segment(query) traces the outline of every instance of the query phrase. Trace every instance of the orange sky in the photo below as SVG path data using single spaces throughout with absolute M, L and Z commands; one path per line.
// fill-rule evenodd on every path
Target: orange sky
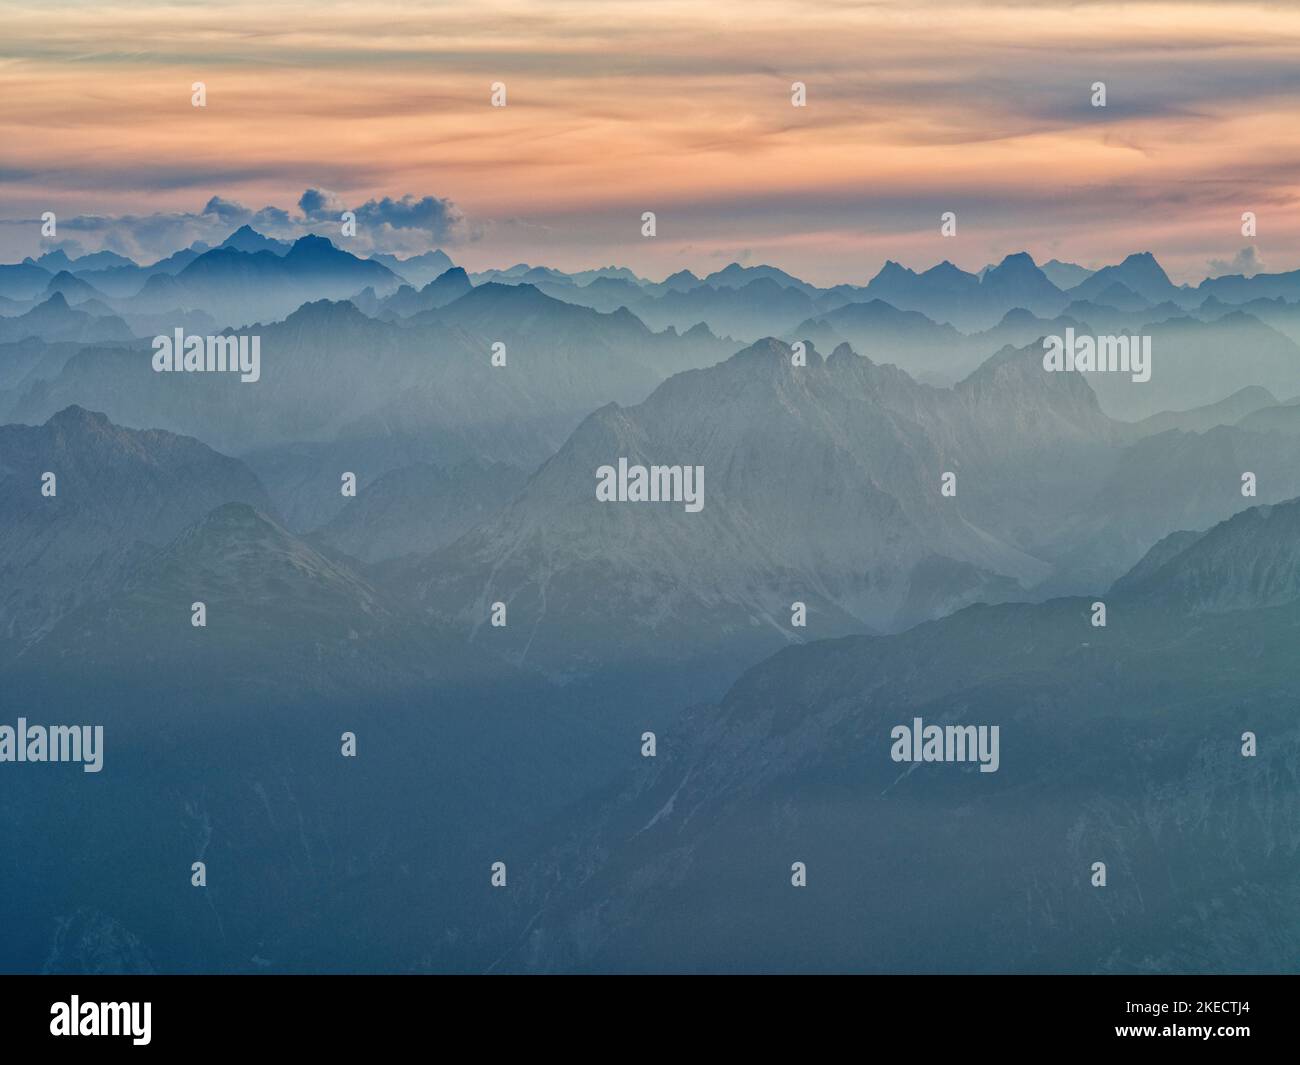
M 340 207 L 405 196 L 446 200 L 446 215 L 435 229 L 397 226 L 362 234 L 360 244 L 411 253 L 438 244 L 471 270 L 523 261 L 570 268 L 619 263 L 656 278 L 684 266 L 704 273 L 733 260 L 774 263 L 817 282 L 866 281 L 887 257 L 921 268 L 946 257 L 972 270 L 1015 249 L 1097 265 L 1151 249 L 1178 280 L 1196 280 L 1249 245 L 1268 270 L 1300 266 L 1299 146 L 1300 8 L 1227 2 L 1144 4 L 733 2 L 275 3 L 0 5 L 0 250 L 7 261 L 39 250 L 38 214 L 58 212 L 62 237 L 150 258 L 196 239 L 221 239 L 229 218 L 200 215 L 210 197 L 286 212 L 280 235 L 294 235 L 303 189 L 326 189 Z M 1241 238 L 1240 213 L 1258 212 L 1259 237 Z M 958 236 L 940 238 L 939 214 L 957 211 Z M 658 236 L 640 237 L 640 213 L 657 212 Z M 489 106 L 491 82 L 507 84 L 508 106 Z M 791 107 L 790 84 L 807 83 L 808 107 Z M 191 107 L 190 84 L 206 82 L 208 107 Z M 1107 108 L 1089 105 L 1093 81 L 1106 82 Z

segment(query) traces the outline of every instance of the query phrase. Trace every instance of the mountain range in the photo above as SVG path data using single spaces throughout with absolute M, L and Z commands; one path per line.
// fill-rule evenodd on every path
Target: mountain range
M 789 648 L 748 672 L 716 704 L 696 708 L 642 765 L 566 819 L 567 837 L 538 849 L 514 901 L 513 930 L 492 971 L 842 972 L 1280 972 L 1293 970 L 1297 794 L 1294 777 L 1300 734 L 1289 708 L 1300 694 L 1291 647 L 1300 631 L 1298 501 L 1248 511 L 1169 549 L 1106 595 L 1108 624 L 1096 628 L 1088 599 L 972 607 L 894 637 L 859 636 Z M 900 763 L 891 759 L 891 730 L 912 720 L 1000 727 L 1000 768 L 984 775 L 975 765 Z M 793 863 L 804 864 L 807 888 L 792 887 Z M 1245 732 L 1258 738 L 1258 755 L 1243 757 Z
M 196 242 L 154 263 L 57 249 L 0 270 L 0 688 L 13 717 L 104 726 L 105 766 L 0 765 L 3 967 L 26 972 L 746 971 L 1211 972 L 1293 970 L 1299 686 L 1292 649 L 1300 629 L 1300 272 L 1174 284 L 1148 252 L 1095 267 L 1013 253 L 973 274 L 948 262 L 920 271 L 892 262 L 864 282 L 820 287 L 769 264 L 739 263 L 651 280 L 617 264 L 572 272 L 533 262 L 473 272 L 436 249 L 402 257 L 315 235 L 285 241 L 243 225 L 218 244 Z M 1043 338 L 1068 331 L 1152 337 L 1152 377 L 1045 371 Z M 917 720 L 1000 729 L 999 768 L 894 761 L 891 730 Z M 154 372 L 154 337 L 256 335 L 261 375 Z M 651 502 L 601 490 L 607 468 L 689 469 L 698 496 Z M 207 863 L 208 887 L 190 887 L 192 862 Z M 488 879 L 496 861 L 510 867 L 505 890 Z
M 3 546 L 0 610 L 0 663 L 25 649 L 68 613 L 117 584 L 130 569 L 216 505 L 238 500 L 271 512 L 272 504 L 255 476 L 242 463 L 215 452 L 197 440 L 156 430 L 128 430 L 111 423 L 106 416 L 73 406 L 54 415 L 41 426 L 0 425 L 0 542 Z M 52 494 L 43 494 L 46 473 L 53 474 Z

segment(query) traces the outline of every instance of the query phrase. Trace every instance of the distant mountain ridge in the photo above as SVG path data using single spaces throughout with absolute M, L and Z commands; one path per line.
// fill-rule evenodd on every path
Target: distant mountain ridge
M 878 366 L 842 347 L 825 358 L 812 349 L 805 367 L 794 367 L 790 347 L 769 339 L 716 366 L 674 376 L 636 408 L 605 407 L 589 417 L 501 514 L 427 560 L 413 559 L 394 580 L 417 591 L 432 609 L 453 611 L 470 625 L 494 598 L 510 602 L 519 627 L 493 637 L 542 662 L 571 662 L 573 648 L 596 661 L 629 654 L 683 659 L 806 638 L 789 624 L 791 602 L 807 602 L 817 635 L 899 625 L 905 603 L 916 621 L 940 606 L 925 595 L 1005 596 L 1045 578 L 1051 567 L 993 524 L 1012 468 L 1025 491 L 1053 492 L 1048 466 L 1112 433 L 1092 394 L 1078 377 L 1037 373 L 1034 362 L 1009 351 L 952 390 L 929 389 L 891 366 Z M 698 515 L 670 505 L 631 506 L 596 501 L 594 471 L 622 456 L 630 462 L 703 464 L 707 499 Z M 941 588 L 930 585 L 934 555 L 953 561 L 958 583 Z M 941 496 L 941 475 L 954 468 L 966 486 L 954 500 Z M 622 603 L 646 602 L 647 613 L 627 612 Z
M 1293 766 L 1300 740 L 1292 709 L 1300 689 L 1293 663 L 1300 613 L 1296 566 L 1298 501 L 1250 510 L 1166 550 L 1167 558 L 1141 582 L 1110 595 L 1107 627 L 1090 623 L 1091 598 L 971 608 L 893 637 L 857 636 L 788 648 L 747 672 L 719 701 L 691 712 L 649 766 L 637 767 L 552 834 L 529 867 L 512 925 L 517 930 L 493 968 L 506 972 L 765 971 L 1172 973 L 1291 971 L 1300 939 L 1285 918 L 1296 902 Z M 930 725 L 1000 729 L 999 768 L 986 776 L 973 765 L 900 763 L 891 757 L 892 729 L 920 718 Z M 1230 588 L 1231 615 L 1202 612 L 1215 588 Z M 1243 757 L 1244 732 L 1269 739 L 1256 757 Z M 806 874 L 807 890 L 791 888 L 796 861 Z M 1245 890 L 1253 901 L 1247 909 L 1227 903 Z M 1255 928 L 1287 928 L 1284 934 L 1256 935 Z M 765 935 L 742 935 L 757 921 Z
M 1190 615 L 1272 607 L 1300 601 L 1300 498 L 1286 502 L 1249 508 L 1202 533 L 1175 533 L 1152 549 L 1152 559 L 1144 558 L 1133 571 L 1116 583 L 1115 590 L 1127 596 L 1173 604 Z

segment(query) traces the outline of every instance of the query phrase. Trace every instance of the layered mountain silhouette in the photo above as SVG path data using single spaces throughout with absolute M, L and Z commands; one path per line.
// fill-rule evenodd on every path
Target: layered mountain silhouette
M 0 766 L 0 854 L 6 854 L 5 964 L 23 971 L 1268 971 L 1295 968 L 1296 640 L 1300 633 L 1300 272 L 1176 284 L 1145 251 L 1097 269 L 1015 253 L 973 274 L 949 262 L 914 270 L 897 263 L 828 288 L 756 262 L 648 279 L 618 264 L 573 272 L 534 262 L 471 273 L 440 250 L 398 257 L 346 238 L 279 240 L 248 226 L 149 263 L 57 249 L 0 270 L 0 687 L 13 718 L 104 726 L 105 767 Z M 1151 336 L 1152 377 L 1045 372 L 1043 338 L 1066 332 Z M 1000 727 L 1000 768 L 893 761 L 891 729 L 925 723 Z M 153 337 L 257 335 L 261 375 L 153 372 Z M 597 471 L 621 464 L 702 469 L 698 502 L 601 501 Z M 509 864 L 509 891 L 487 886 L 496 860 Z M 208 888 L 188 887 L 193 861 L 207 862 Z
M 104 729 L 102 787 L 87 790 L 56 767 L 16 767 L 0 781 L 0 846 L 29 858 L 9 879 L 6 965 L 48 971 L 231 971 L 392 968 L 411 964 L 411 932 L 442 926 L 449 943 L 464 934 L 453 909 L 467 886 L 476 847 L 498 845 L 530 811 L 550 810 L 599 782 L 574 762 L 606 753 L 607 741 L 578 708 L 564 716 L 531 695 L 531 719 L 521 722 L 518 708 L 529 696 L 502 660 L 471 651 L 370 584 L 347 562 L 327 558 L 250 503 L 224 503 L 200 515 L 160 547 L 145 550 L 95 597 L 74 606 L 18 658 L 2 666 L 6 701 L 33 720 L 90 718 Z M 207 892 L 160 892 L 179 856 L 212 870 Z M 331 962 L 320 949 L 321 922 L 351 925 Z M 544 782 L 511 755 L 515 742 L 539 755 Z M 198 477 L 202 470 L 172 454 L 178 469 Z M 356 759 L 342 757 L 346 735 L 358 746 Z M 205 605 L 204 626 L 192 625 L 196 601 Z M 469 956 L 473 941 L 443 954 Z
M 248 225 L 242 225 L 220 244 L 218 248 L 227 248 L 247 253 L 266 251 L 283 256 L 291 250 L 292 244 L 264 236 Z
M 1176 416 L 1202 432 L 1163 428 L 1175 415 L 1140 428 L 1106 418 L 1083 376 L 1043 373 L 1036 348 L 1005 349 L 952 389 L 934 389 L 841 347 L 825 359 L 812 349 L 806 366 L 794 366 L 792 348 L 769 339 L 716 367 L 673 377 L 637 408 L 605 408 L 590 417 L 506 508 L 455 543 L 423 559 L 409 559 L 386 576 L 406 589 L 416 588 L 429 611 L 449 616 L 521 658 L 579 673 L 616 661 L 717 659 L 731 667 L 782 643 L 858 631 L 894 631 L 972 603 L 1034 598 L 1109 585 L 1171 529 L 1220 521 L 1256 502 L 1300 495 L 1300 454 L 1295 441 L 1224 424 L 1248 407 L 1231 404 Z M 596 499 L 596 471 L 623 458 L 630 464 L 704 466 L 705 502 L 698 514 L 678 503 L 604 503 Z M 488 603 L 508 601 L 516 621 L 508 633 L 483 633 Z M 790 627 L 794 602 L 808 606 L 809 632 Z M 956 474 L 956 496 L 941 493 L 944 473 Z M 1253 475 L 1255 496 L 1242 494 L 1244 473 Z
M 851 637 L 788 649 L 748 672 L 717 704 L 699 708 L 604 800 L 574 812 L 571 834 L 541 849 L 517 903 L 513 936 L 493 971 L 640 971 L 1125 972 L 1289 971 L 1297 938 L 1285 916 L 1295 906 L 1292 766 L 1300 749 L 1300 732 L 1289 709 L 1300 693 L 1291 650 L 1300 626 L 1296 521 L 1300 503 L 1249 510 L 1172 551 L 1153 570 L 1107 595 L 1108 625 L 1093 626 L 1088 599 L 973 607 L 895 637 Z M 891 759 L 891 729 L 914 721 L 1000 727 L 1000 766 L 986 775 L 973 763 L 901 763 Z M 1259 756 L 1242 757 L 1244 731 L 1260 739 Z M 807 888 L 790 885 L 795 861 L 806 868 Z M 1105 864 L 1105 887 L 1094 886 L 1097 861 Z
M 1247 509 L 1200 535 L 1186 532 L 1173 533 L 1154 547 L 1148 557 L 1116 584 L 1115 590 L 1127 596 L 1174 606 L 1188 614 L 1208 614 L 1288 605 L 1300 598 L 1300 500 L 1295 500 Z
M 370 259 L 384 266 L 412 286 L 418 288 L 422 288 L 452 269 L 454 265 L 450 258 L 441 249 L 401 259 L 395 256 L 380 253 L 371 255 Z
M 1069 290 L 1071 298 L 1077 300 L 1095 300 L 1101 303 L 1111 302 L 1105 295 L 1116 291 L 1141 298 L 1154 305 L 1167 300 L 1177 302 L 1186 295 L 1184 291 L 1173 285 L 1164 270 L 1149 252 L 1131 254 L 1117 265 L 1103 267 Z
M 176 282 L 198 304 L 221 320 L 238 326 L 262 319 L 283 317 L 310 299 L 342 299 L 367 287 L 386 290 L 396 289 L 402 281 L 382 263 L 355 257 L 321 236 L 304 236 L 283 253 L 262 250 L 250 252 L 224 246 L 203 253 L 176 274 Z
M 380 300 L 371 288 L 352 298 L 352 302 L 370 316 L 393 320 L 410 317 L 423 311 L 432 310 L 446 305 L 469 293 L 473 287 L 465 271 L 458 267 L 452 267 L 417 290 L 409 285 L 403 285 L 389 296 Z
M 1172 429 L 1194 432 L 1202 432 L 1221 425 L 1231 425 L 1240 423 L 1252 414 L 1278 405 L 1277 399 L 1266 389 L 1252 385 L 1241 389 L 1216 403 L 1181 411 L 1164 411 L 1150 416 L 1139 423 L 1138 428 L 1145 435 L 1152 435 Z
M 522 487 L 527 477 L 519 468 L 500 463 L 488 464 L 468 462 L 448 468 L 425 463 L 396 468 L 363 485 L 356 498 L 345 503 L 335 516 L 312 534 L 312 539 L 365 562 L 375 562 L 428 551 L 451 542 L 501 509 Z
M 920 273 L 889 260 L 865 288 L 866 297 L 880 299 L 900 309 L 921 311 L 938 321 L 950 323 L 960 329 L 977 330 L 991 327 L 1011 309 L 1020 308 L 1039 314 L 1055 314 L 1064 308 L 1069 300 L 1035 264 L 1029 254 L 1020 253 L 1008 256 L 981 276 L 963 271 L 947 261 Z
M 194 439 L 154 430 L 128 430 L 111 423 L 106 416 L 71 406 L 39 426 L 0 425 L 0 537 L 3 543 L 3 593 L 0 597 L 0 661 L 20 653 L 70 611 L 112 589 L 136 565 L 213 507 L 233 500 L 272 511 L 272 504 L 255 476 L 241 463 L 218 453 Z M 54 475 L 52 495 L 43 494 L 46 473 Z
M 1091 373 L 1087 377 L 1105 411 L 1124 420 L 1138 420 L 1165 410 L 1203 406 L 1222 400 L 1248 385 L 1262 387 L 1276 395 L 1291 395 L 1296 385 L 1296 368 L 1300 363 L 1300 345 L 1248 314 L 1239 312 L 1207 323 L 1186 317 L 1146 324 L 1135 332 L 1151 336 L 1151 380 L 1139 384 L 1123 373 Z
M 455 607 L 457 615 L 476 626 L 493 600 L 510 602 L 516 627 L 491 637 L 542 663 L 608 662 L 623 657 L 679 660 L 772 646 L 806 636 L 897 626 L 905 602 L 917 619 L 960 597 L 948 592 L 918 603 L 934 555 L 958 565 L 962 594 L 975 597 L 1034 586 L 1052 567 L 1022 547 L 1023 519 L 1001 520 L 1022 496 L 1061 501 L 1080 490 L 1054 476 L 1060 462 L 1105 448 L 1111 429 L 1082 380 L 1073 375 L 1043 375 L 1031 359 L 1009 352 L 951 390 L 929 389 L 893 367 L 877 365 L 842 346 L 826 358 L 810 350 L 807 366 L 793 366 L 791 348 L 769 339 L 710 369 L 676 376 L 635 409 L 605 408 L 590 417 L 499 516 L 424 562 L 414 561 L 402 584 L 418 581 L 430 610 Z M 602 503 L 595 498 L 596 470 L 622 458 L 633 464 L 704 465 L 705 502 L 701 511 L 689 514 L 680 503 Z M 789 628 L 792 601 L 807 603 L 810 633 Z M 958 497 L 940 495 L 944 472 L 958 471 Z
M 0 341 L 8 342 L 21 341 L 30 338 L 53 342 L 61 341 L 81 343 L 128 342 L 135 336 L 119 317 L 97 315 L 82 307 L 70 306 L 66 295 L 61 290 L 55 290 L 36 306 L 20 315 L 0 319 Z
M 369 476 L 415 461 L 505 461 L 530 469 L 542 461 L 588 412 L 609 401 L 635 402 L 665 377 L 683 368 L 713 363 L 731 349 L 708 334 L 653 333 L 626 311 L 607 316 L 552 300 L 530 287 L 482 285 L 444 307 L 392 323 L 368 318 L 348 302 L 318 302 L 302 307 L 283 321 L 248 329 L 260 338 L 261 380 L 243 384 L 235 374 L 155 373 L 150 350 L 140 346 L 112 354 L 88 349 L 69 360 L 52 380 L 33 385 L 12 404 L 11 418 L 33 422 L 70 403 L 94 405 L 129 426 L 154 424 L 199 436 L 237 454 L 290 442 L 371 441 L 390 454 L 355 472 Z M 506 367 L 492 366 L 492 344 L 506 344 Z M 346 466 L 330 471 L 336 484 Z M 358 443 L 354 463 L 367 457 Z
M 169 687 L 179 675 L 190 685 L 226 684 L 228 701 L 251 703 L 278 689 L 295 699 L 336 693 L 341 686 L 372 690 L 422 677 L 438 658 L 428 631 L 416 627 L 348 565 L 329 559 L 286 531 L 265 513 L 246 502 L 229 502 L 213 508 L 155 552 L 138 554 L 136 563 L 110 590 L 65 617 L 23 657 L 21 672 L 58 668 L 65 678 L 85 675 L 119 683 L 138 671 L 160 671 Z M 192 606 L 204 603 L 204 626 L 194 626 Z

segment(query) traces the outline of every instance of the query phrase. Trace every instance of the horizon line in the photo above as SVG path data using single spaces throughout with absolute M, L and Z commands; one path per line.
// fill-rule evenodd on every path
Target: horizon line
M 401 255 L 376 249 L 363 254 L 350 251 L 327 235 L 310 231 L 293 238 L 270 237 L 246 222 L 232 229 L 222 242 L 211 244 L 200 240 L 178 247 L 146 264 L 106 247 L 69 256 L 64 246 L 55 246 L 38 255 L 27 255 L 18 261 L 0 266 L 18 266 L 29 262 L 40 266 L 40 258 L 63 252 L 71 264 L 106 252 L 127 260 L 140 269 L 149 269 L 179 253 L 201 246 L 198 256 L 222 249 L 226 241 L 245 230 L 263 239 L 292 247 L 307 238 L 324 239 L 335 249 L 361 260 L 375 260 L 381 256 L 393 259 L 400 264 L 439 252 L 468 275 L 503 274 L 520 268 L 548 270 L 567 277 L 583 273 L 625 270 L 642 283 L 660 285 L 685 272 L 703 282 L 734 267 L 744 270 L 769 269 L 778 271 L 806 286 L 821 291 L 829 291 L 842 286 L 864 288 L 892 265 L 918 277 L 946 265 L 982 282 L 984 274 L 1005 264 L 1008 260 L 1024 256 L 1043 274 L 1043 265 L 1055 263 L 1088 271 L 1091 276 L 1106 268 L 1119 266 L 1134 258 L 1150 257 L 1174 288 L 1194 291 L 1206 281 L 1235 277 L 1246 279 L 1261 276 L 1280 276 L 1300 269 L 1272 271 L 1262 270 L 1252 274 L 1235 273 L 1207 274 L 1195 283 L 1173 281 L 1155 253 L 1149 250 L 1129 252 L 1118 260 L 1094 268 L 1055 255 L 1041 263 L 1028 249 L 1008 253 L 997 262 L 988 262 L 978 270 L 968 270 L 945 257 L 922 269 L 907 266 L 899 260 L 887 258 L 865 282 L 839 281 L 831 285 L 819 285 L 771 262 L 744 263 L 737 259 L 704 274 L 691 267 L 681 267 L 666 274 L 658 281 L 641 274 L 634 268 L 613 262 L 571 270 L 565 270 L 540 263 L 517 262 L 509 266 L 472 270 L 462 265 L 443 246 L 431 246 L 423 251 Z M 257 254 L 239 249 L 228 249 L 244 254 Z M 1057 286 L 1064 294 L 1076 287 L 1064 288 Z

